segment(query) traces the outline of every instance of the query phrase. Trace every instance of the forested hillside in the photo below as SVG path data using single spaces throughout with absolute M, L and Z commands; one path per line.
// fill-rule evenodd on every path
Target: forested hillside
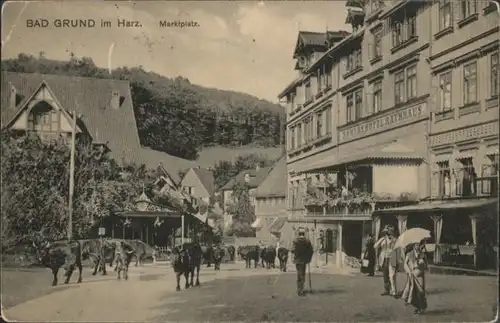
M 107 69 L 97 67 L 91 58 L 86 57 L 79 59 L 73 53 L 67 62 L 46 59 L 42 52 L 38 57 L 19 53 L 17 59 L 2 60 L 2 69 L 15 72 L 53 74 L 130 80 L 132 96 L 141 143 L 145 146 L 187 159 L 196 159 L 198 153 L 203 147 L 218 146 L 234 147 L 248 145 L 263 147 L 274 147 L 284 143 L 284 111 L 280 106 L 244 93 L 207 88 L 192 84 L 188 79 L 180 77 L 173 79 L 151 72 L 145 71 L 141 66 L 131 68 L 123 67 L 112 70 L 111 75 Z

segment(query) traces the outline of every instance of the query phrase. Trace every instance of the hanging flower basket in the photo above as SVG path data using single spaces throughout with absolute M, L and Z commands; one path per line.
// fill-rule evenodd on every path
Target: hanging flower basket
M 123 223 L 124 226 L 126 227 L 130 227 L 131 225 L 131 220 L 130 218 L 126 218 Z

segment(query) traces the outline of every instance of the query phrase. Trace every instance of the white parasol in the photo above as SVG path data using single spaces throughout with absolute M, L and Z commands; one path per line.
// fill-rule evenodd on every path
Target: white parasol
M 394 248 L 398 248 L 399 247 L 404 248 L 409 245 L 415 243 L 419 243 L 423 240 L 426 239 L 431 238 L 430 233 L 430 231 L 425 229 L 419 228 L 413 228 L 408 230 L 407 230 L 402 233 L 397 240 L 394 246 Z

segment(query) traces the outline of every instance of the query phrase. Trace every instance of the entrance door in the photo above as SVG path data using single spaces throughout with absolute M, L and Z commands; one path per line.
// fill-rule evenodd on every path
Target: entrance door
M 342 231 L 343 246 L 345 254 L 352 257 L 359 258 L 361 257 L 362 249 L 362 244 L 363 226 L 362 221 L 344 221 Z

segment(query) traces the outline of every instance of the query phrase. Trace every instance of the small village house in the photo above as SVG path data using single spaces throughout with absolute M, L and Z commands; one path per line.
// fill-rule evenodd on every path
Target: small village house
M 291 244 L 293 233 L 291 229 L 282 231 L 286 225 L 288 216 L 286 209 L 286 191 L 287 187 L 286 166 L 286 156 L 282 156 L 276 163 L 263 181 L 255 191 L 255 213 L 256 219 L 252 225 L 256 230 L 256 235 L 257 239 L 271 243 L 279 241 L 283 242 L 287 245 Z
M 243 170 L 238 174 L 227 182 L 220 190 L 220 194 L 222 195 L 222 207 L 224 214 L 224 230 L 230 227 L 232 223 L 232 215 L 228 213 L 227 206 L 234 202 L 232 195 L 233 193 L 233 188 L 237 183 L 242 184 L 246 184 L 249 188 L 250 200 L 253 206 L 255 203 L 255 192 L 257 188 L 264 180 L 267 176 L 270 170 L 270 167 L 261 167 L 258 165 L 253 169 Z

